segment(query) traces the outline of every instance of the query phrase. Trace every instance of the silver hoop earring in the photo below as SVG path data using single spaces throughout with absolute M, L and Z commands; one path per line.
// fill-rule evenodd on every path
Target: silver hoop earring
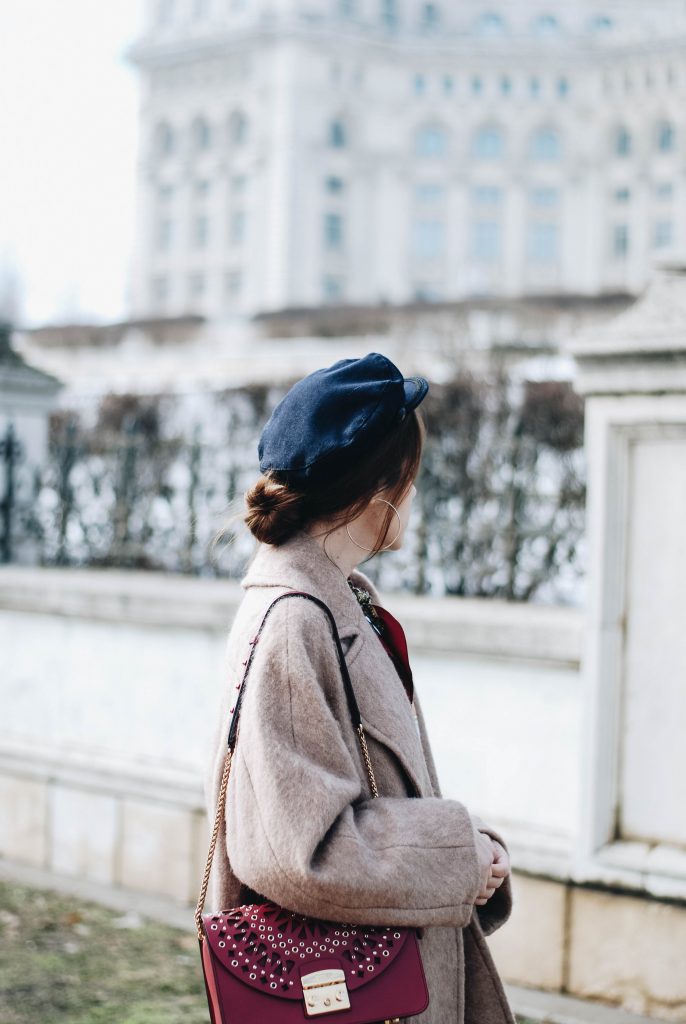
M 376 497 L 374 500 L 381 501 L 390 506 L 397 517 L 398 523 L 398 530 L 395 536 L 391 542 L 378 549 L 370 548 L 364 546 L 358 543 L 350 534 L 349 525 L 346 523 L 346 531 L 351 542 L 363 550 L 370 552 L 372 551 L 379 552 L 386 550 L 391 547 L 399 537 L 402 531 L 402 524 L 399 513 L 393 504 L 385 499 Z

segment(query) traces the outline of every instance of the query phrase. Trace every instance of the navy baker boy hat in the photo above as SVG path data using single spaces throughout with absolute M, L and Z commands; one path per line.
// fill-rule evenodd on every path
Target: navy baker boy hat
M 326 482 L 349 468 L 360 455 L 380 440 L 423 400 L 428 390 L 428 382 L 422 377 L 404 378 L 399 369 L 384 355 L 371 352 L 363 358 L 339 360 L 331 366 L 313 372 L 296 383 L 276 406 L 262 432 L 258 445 L 259 465 L 262 472 L 271 470 L 285 475 L 289 483 L 301 484 Z

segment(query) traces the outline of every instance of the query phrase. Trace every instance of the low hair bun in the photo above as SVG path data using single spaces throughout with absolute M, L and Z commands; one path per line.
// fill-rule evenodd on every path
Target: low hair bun
M 246 494 L 246 513 L 244 519 L 251 533 L 260 541 L 268 544 L 277 545 L 283 543 L 303 526 L 306 519 L 305 509 L 306 501 L 305 495 L 288 487 L 286 484 L 278 482 L 267 474 L 262 474 Z

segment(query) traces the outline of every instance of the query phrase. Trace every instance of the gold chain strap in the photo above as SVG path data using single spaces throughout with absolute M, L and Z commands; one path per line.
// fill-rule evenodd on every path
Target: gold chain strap
M 198 901 L 196 906 L 195 917 L 198 939 L 204 941 L 204 933 L 202 925 L 202 913 L 204 908 L 211 870 L 214 853 L 219 832 L 224 816 L 225 803 L 232 758 L 232 751 L 228 750 L 225 759 L 213 829 L 211 836 L 208 853 Z
M 198 938 L 201 943 L 205 937 L 202 923 L 202 916 L 207 893 L 213 859 L 220 828 L 225 818 L 225 804 L 232 759 L 232 751 L 228 750 L 225 759 L 214 822 L 206 863 L 199 896 L 195 911 L 195 920 Z M 370 782 L 373 798 L 378 798 L 379 794 L 369 754 L 362 724 L 356 727 Z M 239 728 L 236 735 L 236 744 L 238 739 Z
M 368 774 L 373 795 L 374 798 L 378 798 L 379 795 L 373 771 L 362 724 L 360 723 L 357 730 Z

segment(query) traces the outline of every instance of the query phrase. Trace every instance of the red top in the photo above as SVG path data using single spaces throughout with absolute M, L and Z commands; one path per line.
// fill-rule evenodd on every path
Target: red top
M 370 593 L 364 588 L 355 585 L 349 580 L 347 580 L 366 618 L 378 636 L 387 654 L 391 660 L 402 683 L 409 701 L 417 732 L 421 736 L 419 720 L 414 702 L 414 691 L 413 678 L 409 660 L 407 642 L 403 628 L 396 618 L 385 608 L 372 602 Z
M 404 686 L 409 700 L 413 701 L 413 679 L 410 665 L 406 638 L 403 628 L 399 622 L 389 611 L 374 603 L 373 608 L 381 620 L 384 627 L 383 634 L 379 634 L 381 641 L 389 656 L 393 662 Z

